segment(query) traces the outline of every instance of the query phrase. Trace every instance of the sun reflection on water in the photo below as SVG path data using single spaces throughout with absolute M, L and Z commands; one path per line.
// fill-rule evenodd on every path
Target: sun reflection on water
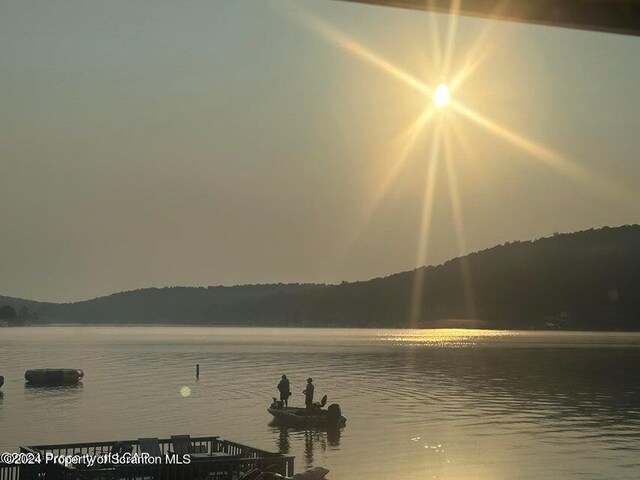
M 401 345 L 408 345 L 437 346 L 453 348 L 473 346 L 484 343 L 488 340 L 493 340 L 514 337 L 518 332 L 503 330 L 452 329 L 412 329 L 410 330 L 393 330 L 381 332 L 376 335 L 376 340 L 380 342 L 391 343 Z

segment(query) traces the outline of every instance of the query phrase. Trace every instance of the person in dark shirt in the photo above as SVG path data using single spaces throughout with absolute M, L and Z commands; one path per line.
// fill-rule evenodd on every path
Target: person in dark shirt
M 280 393 L 280 400 L 284 402 L 285 407 L 289 406 L 288 405 L 288 399 L 291 394 L 290 389 L 290 384 L 288 379 L 286 375 L 282 375 L 281 380 L 277 386 Z
M 307 385 L 304 391 L 302 392 L 305 396 L 305 404 L 307 412 L 311 413 L 313 409 L 314 386 L 312 382 L 312 378 L 307 378 Z

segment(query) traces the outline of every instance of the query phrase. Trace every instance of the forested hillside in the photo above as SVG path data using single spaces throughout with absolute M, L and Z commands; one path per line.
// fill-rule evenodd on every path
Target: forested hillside
M 10 305 L 17 310 L 25 306 L 44 323 L 88 323 L 255 325 L 370 327 L 426 327 L 443 325 L 442 320 L 471 319 L 478 321 L 472 325 L 493 328 L 548 328 L 609 330 L 640 329 L 640 226 L 635 225 L 562 234 L 533 241 L 508 243 L 452 260 L 442 264 L 371 280 L 337 285 L 283 284 L 199 288 L 187 287 L 152 288 L 126 292 L 70 304 L 41 303 L 0 296 L 0 305 Z M 422 275 L 421 304 L 412 310 L 414 283 Z

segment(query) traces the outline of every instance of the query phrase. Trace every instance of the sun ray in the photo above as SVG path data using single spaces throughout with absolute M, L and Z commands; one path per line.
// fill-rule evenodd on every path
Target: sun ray
M 463 149 L 463 153 L 462 157 L 466 160 L 473 161 L 476 157 L 477 152 L 472 149 L 467 138 L 466 139 L 458 128 L 452 128 L 448 131 L 454 136 L 456 141 L 456 145 Z
M 449 128 L 444 133 L 444 157 L 448 182 L 450 200 L 458 253 L 461 270 L 462 283 L 466 312 L 468 318 L 476 318 L 477 312 L 469 262 L 467 257 L 468 251 L 464 226 L 463 214 L 456 169 L 453 155 Z
M 488 45 L 488 39 L 491 33 L 495 31 L 495 27 L 502 23 L 494 21 L 485 20 L 479 33 L 476 37 L 472 44 L 467 50 L 464 56 L 464 65 L 458 69 L 454 77 L 450 82 L 450 87 L 453 92 L 462 85 L 467 78 L 480 66 L 493 50 L 493 46 Z M 508 3 L 508 0 L 502 0 L 495 8 L 493 14 L 498 16 Z
M 483 23 L 481 30 L 474 40 L 472 45 L 468 48 L 465 56 L 468 60 L 479 56 L 478 52 L 487 50 L 488 45 L 485 45 L 490 34 L 495 31 L 495 27 L 498 25 L 503 25 L 503 22 L 487 19 Z M 501 0 L 496 6 L 493 12 L 493 16 L 499 16 L 507 5 L 510 0 Z
M 488 47 L 481 55 L 479 54 L 473 57 L 468 57 L 464 65 L 454 74 L 448 83 L 450 89 L 453 93 L 461 87 L 464 83 L 491 54 L 491 51 Z
M 631 193 L 607 179 L 596 175 L 584 166 L 574 162 L 555 151 L 543 145 L 537 143 L 500 125 L 457 101 L 452 100 L 451 105 L 461 115 L 529 154 L 529 156 L 545 164 L 566 177 L 587 187 L 595 193 L 609 200 L 613 198 L 629 200 L 636 196 Z
M 441 122 L 438 123 L 434 132 L 428 166 L 425 181 L 425 185 L 423 199 L 423 208 L 421 224 L 419 233 L 415 274 L 411 297 L 410 318 L 410 323 L 413 328 L 417 327 L 421 319 L 422 307 L 422 296 L 424 283 L 425 265 L 427 260 L 428 246 L 435 192 L 436 181 L 439 163 L 441 139 Z
M 335 45 L 374 66 L 391 76 L 401 81 L 410 86 L 419 92 L 429 97 L 433 96 L 433 88 L 417 78 L 398 67 L 391 62 L 375 53 L 370 49 L 333 27 L 312 13 L 305 9 L 299 8 L 303 22 L 321 35 Z
M 403 132 L 399 136 L 398 142 L 402 144 L 399 149 L 399 154 L 396 156 L 391 169 L 374 195 L 362 218 L 351 237 L 347 242 L 342 257 L 343 260 L 350 252 L 382 202 L 391 186 L 402 169 L 414 147 L 416 142 L 424 128 L 434 117 L 436 110 L 435 106 L 430 104 L 416 120 Z
M 445 44 L 444 57 L 442 68 L 443 76 L 448 79 L 450 76 L 451 61 L 452 61 L 455 44 L 455 40 L 457 32 L 458 16 L 460 9 L 461 0 L 452 0 L 449 15 L 449 22 L 447 34 L 447 39 Z
M 437 14 L 434 8 L 435 4 L 435 0 L 427 0 L 428 4 L 432 7 L 428 12 L 429 24 L 429 30 L 431 33 L 431 50 L 435 60 L 434 64 L 439 71 L 442 68 L 443 60 L 443 55 L 440 36 L 438 19 Z
M 373 200 L 372 205 L 374 209 L 385 196 L 388 190 L 404 165 L 414 147 L 419 135 L 427 124 L 433 118 L 436 111 L 434 105 L 429 105 L 417 119 L 410 125 L 406 131 L 401 134 L 400 138 L 404 140 L 397 159 L 394 163 L 391 170 L 376 193 Z

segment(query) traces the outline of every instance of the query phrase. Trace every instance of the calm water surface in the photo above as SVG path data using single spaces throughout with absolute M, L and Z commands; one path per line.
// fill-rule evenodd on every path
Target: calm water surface
M 0 330 L 0 373 L 6 377 L 0 398 L 0 451 L 14 451 L 18 445 L 124 439 L 176 434 L 213 435 L 295 455 L 298 470 L 310 464 L 328 467 L 332 479 L 584 479 L 640 479 L 640 334 L 559 333 L 555 332 L 336 330 L 140 327 L 46 327 Z M 313 376 L 318 397 L 328 393 L 329 403 L 338 402 L 349 422 L 340 433 L 275 427 L 266 410 L 282 372 L 291 377 L 294 402 L 303 404 L 304 379 Z M 82 386 L 59 388 L 27 388 L 23 376 L 25 369 L 46 367 L 83 368 L 86 376 Z M 201 379 L 195 382 L 195 363 L 201 363 Z M 187 385 L 192 392 L 184 398 L 179 391 Z

